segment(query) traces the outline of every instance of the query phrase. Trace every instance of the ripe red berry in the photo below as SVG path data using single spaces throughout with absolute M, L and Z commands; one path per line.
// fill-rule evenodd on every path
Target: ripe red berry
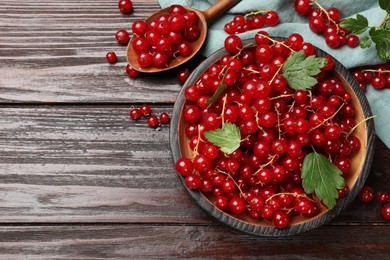
M 158 116 L 150 116 L 147 120 L 148 125 L 153 128 L 157 127 L 159 125 L 159 121 L 157 117 Z
M 191 73 L 189 69 L 185 68 L 179 70 L 176 76 L 181 84 L 184 84 Z
M 352 34 L 348 36 L 347 39 L 347 45 L 352 48 L 354 48 L 358 46 L 359 44 L 359 37 L 355 35 Z
M 138 120 L 141 116 L 141 111 L 137 108 L 133 108 L 135 109 L 131 109 L 129 114 L 131 119 L 134 120 Z
M 185 179 L 185 183 L 188 188 L 191 189 L 198 189 L 201 185 L 201 178 L 197 175 L 193 174 L 189 174 Z
M 149 105 L 145 104 L 144 104 L 140 106 L 140 110 L 142 115 L 145 116 L 149 116 L 151 113 L 151 107 Z
M 115 53 L 116 52 L 110 52 L 112 51 L 108 52 L 107 52 L 106 56 L 106 60 L 110 63 L 115 63 L 117 61 L 117 57 Z
M 367 203 L 372 201 L 374 198 L 374 192 L 372 188 L 368 186 L 364 186 L 358 194 L 358 198 L 363 202 Z
M 136 77 L 138 76 L 140 72 L 131 67 L 128 63 L 126 66 L 126 71 L 129 77 Z
M 187 158 L 184 157 L 177 160 L 175 168 L 178 173 L 183 176 L 187 176 L 192 173 L 194 168 L 193 169 L 193 164 L 191 160 Z
M 127 14 L 131 12 L 133 8 L 133 5 L 131 0 L 120 0 L 118 3 L 118 7 L 121 12 L 125 14 Z
M 383 206 L 381 212 L 382 215 L 384 219 L 389 220 L 390 220 L 390 204 L 387 204 Z
M 115 36 L 118 43 L 124 45 L 128 43 L 130 39 L 129 33 L 127 31 L 122 29 L 117 31 Z
M 160 117 L 160 122 L 163 124 L 168 124 L 170 120 L 170 117 L 168 113 L 164 112 L 161 113 L 159 119 Z
M 242 47 L 242 43 L 241 38 L 235 35 L 231 35 L 227 37 L 224 42 L 225 49 L 230 53 L 233 54 L 237 53 Z
M 390 197 L 389 193 L 382 191 L 378 193 L 378 195 L 377 199 L 379 203 L 385 203 L 390 202 Z

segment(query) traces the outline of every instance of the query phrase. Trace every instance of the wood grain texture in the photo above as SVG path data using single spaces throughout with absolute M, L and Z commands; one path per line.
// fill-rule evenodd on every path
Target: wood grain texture
M 169 143 L 169 126 L 164 125 L 157 131 L 148 127 L 144 118 L 136 122 L 129 119 L 128 114 L 131 107 L 123 106 L 2 106 L 0 110 L 1 123 L 0 128 L 0 168 L 2 172 L 0 186 L 0 202 L 3 209 L 0 213 L 0 222 L 7 223 L 24 222 L 28 223 L 97 222 L 124 222 L 199 223 L 214 222 L 193 201 L 183 187 L 174 170 Z M 356 200 L 352 206 L 331 223 L 336 225 L 353 222 L 389 225 L 380 216 L 379 207 L 376 203 L 364 204 Z M 380 162 L 381 156 L 373 163 L 378 165 L 369 180 L 373 186 L 386 189 L 390 184 L 390 179 L 387 174 L 389 166 Z M 152 106 L 153 113 L 157 115 L 163 111 L 171 112 L 171 106 Z M 390 154 L 383 146 L 379 145 L 378 154 Z
M 390 232 L 390 227 L 342 226 L 322 228 L 293 237 L 277 238 L 269 238 L 255 237 L 236 232 L 224 226 L 216 225 L 199 225 L 195 226 L 173 225 L 117 225 L 61 226 L 39 227 L 34 226 L 12 227 L 0 227 L 0 258 L 15 259 L 25 258 L 44 259 L 108 259 L 118 258 L 131 259 L 262 259 L 388 259 L 390 248 L 390 244 L 386 241 Z
M 130 30 L 132 21 L 145 18 L 152 12 L 160 8 L 156 1 L 133 1 L 134 11 L 130 14 L 125 15 L 119 12 L 117 5 L 118 1 L 52 1 L 48 0 L 32 1 L 24 1 L 18 0 L 12 1 L 0 0 L 0 102 L 6 103 L 19 102 L 129 102 L 144 101 L 173 102 L 180 88 L 177 80 L 173 76 L 177 71 L 152 75 L 142 75 L 136 79 L 129 78 L 125 71 L 126 61 L 125 57 L 126 47 L 118 44 L 115 39 L 116 30 L 125 29 Z M 118 56 L 118 62 L 112 65 L 107 63 L 105 56 L 108 51 L 115 51 Z

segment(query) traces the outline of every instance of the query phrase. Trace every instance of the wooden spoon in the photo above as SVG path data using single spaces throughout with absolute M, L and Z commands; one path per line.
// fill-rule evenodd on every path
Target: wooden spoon
M 242 0 L 220 0 L 208 9 L 203 12 L 189 7 L 183 7 L 188 11 L 193 11 L 197 13 L 199 17 L 198 26 L 200 32 L 200 36 L 196 41 L 190 42 L 192 46 L 193 50 L 189 56 L 185 57 L 181 57 L 170 59 L 167 67 L 161 68 L 154 67 L 144 68 L 140 67 L 137 60 L 137 54 L 134 50 L 132 46 L 132 41 L 135 37 L 132 37 L 128 45 L 127 50 L 127 61 L 135 70 L 146 73 L 154 73 L 163 71 L 171 69 L 176 67 L 184 63 L 193 57 L 199 50 L 202 46 L 205 40 L 207 32 L 207 23 L 211 21 L 216 17 L 221 14 L 225 12 Z M 156 18 L 161 15 L 169 12 L 169 7 L 160 10 L 154 13 L 148 18 L 144 22 L 148 22 Z

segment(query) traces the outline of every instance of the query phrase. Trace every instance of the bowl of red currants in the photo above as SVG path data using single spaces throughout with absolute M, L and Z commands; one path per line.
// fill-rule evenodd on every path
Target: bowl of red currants
M 314 229 L 330 221 L 352 202 L 362 187 L 369 173 L 372 160 L 375 135 L 373 118 L 368 102 L 350 72 L 339 62 L 327 53 L 307 42 L 298 34 L 292 34 L 287 38 L 271 37 L 264 31 L 258 31 L 252 39 L 242 41 L 237 35 L 229 35 L 224 42 L 224 47 L 202 62 L 191 74 L 179 94 L 173 110 L 170 132 L 170 143 L 176 172 L 189 193 L 204 210 L 221 222 L 233 228 L 250 234 L 262 236 L 280 236 L 293 235 Z

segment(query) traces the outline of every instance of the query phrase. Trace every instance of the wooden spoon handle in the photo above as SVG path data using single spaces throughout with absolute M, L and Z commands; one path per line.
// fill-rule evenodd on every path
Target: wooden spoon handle
M 242 0 L 220 0 L 208 9 L 203 12 L 203 16 L 204 15 L 207 22 L 209 22 L 211 21 L 219 15 L 225 12 Z

